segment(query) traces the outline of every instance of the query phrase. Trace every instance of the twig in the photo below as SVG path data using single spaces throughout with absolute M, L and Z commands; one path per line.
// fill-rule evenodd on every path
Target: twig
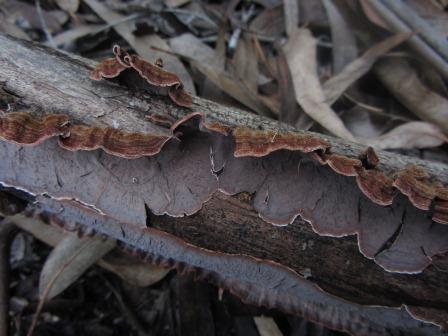
M 42 9 L 40 4 L 40 0 L 35 0 L 35 3 L 37 11 L 42 28 L 42 29 L 44 32 L 49 45 L 53 48 L 56 49 L 57 49 L 57 47 L 49 30 L 44 17 L 43 14 Z
M 5 219 L 0 222 L 0 335 L 8 335 L 9 323 L 9 290 L 10 280 L 9 282 L 10 268 L 9 260 L 10 254 L 10 247 L 14 237 L 18 231 L 17 227 L 13 223 Z

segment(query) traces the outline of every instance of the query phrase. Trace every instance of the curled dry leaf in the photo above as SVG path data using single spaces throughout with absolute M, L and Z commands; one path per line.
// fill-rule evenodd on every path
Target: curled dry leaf
M 407 148 L 425 148 L 436 147 L 448 142 L 448 137 L 443 133 L 441 129 L 433 124 L 425 122 L 415 122 L 411 122 L 403 124 L 377 138 L 373 139 L 358 138 L 359 142 L 372 146 L 378 149 Z
M 87 240 L 78 238 L 76 235 L 69 235 L 60 241 L 50 254 L 44 264 L 41 274 L 39 284 L 39 295 L 41 300 L 49 300 L 60 293 L 77 280 L 87 269 L 115 247 L 115 240 L 111 239 L 104 240 L 93 238 Z
M 284 49 L 286 57 L 291 73 L 297 100 L 299 104 L 308 115 L 330 132 L 342 138 L 352 141 L 356 141 L 350 131 L 346 128 L 341 120 L 325 101 L 325 97 L 317 75 L 316 42 L 308 29 L 296 29 L 290 38 Z
M 390 58 L 377 63 L 374 68 L 376 74 L 383 83 L 396 98 L 413 113 L 423 120 L 430 122 L 440 127 L 446 133 L 448 133 L 448 100 L 440 95 L 432 91 L 421 82 L 416 72 L 406 60 L 398 58 Z

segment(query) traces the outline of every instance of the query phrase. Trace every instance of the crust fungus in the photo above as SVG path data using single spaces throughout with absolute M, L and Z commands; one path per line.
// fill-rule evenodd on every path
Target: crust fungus
M 94 80 L 100 80 L 103 78 L 114 78 L 119 76 L 126 69 L 133 69 L 150 85 L 156 87 L 168 87 L 168 95 L 174 103 L 180 106 L 187 107 L 191 107 L 193 102 L 191 96 L 186 92 L 180 79 L 175 73 L 172 73 L 163 69 L 163 63 L 161 59 L 156 60 L 155 65 L 143 59 L 136 55 L 130 55 L 122 50 L 119 46 L 115 45 L 113 49 L 115 57 L 106 59 L 99 63 L 91 73 L 90 78 Z
M 195 274 L 199 278 L 208 280 L 240 297 L 243 301 L 251 304 L 273 308 L 300 315 L 309 320 L 322 324 L 326 327 L 359 335 L 433 335 L 441 333 L 436 326 L 414 320 L 403 306 L 398 308 L 374 306 L 364 306 L 346 301 L 329 294 L 291 270 L 271 261 L 261 260 L 252 257 L 228 254 L 211 251 L 188 244 L 169 234 L 152 228 L 141 229 L 125 222 L 117 221 L 112 217 L 98 213 L 93 209 L 73 201 L 56 201 L 49 199 L 42 199 L 38 206 L 28 210 L 28 216 L 40 216 L 44 221 L 56 224 L 68 230 L 101 234 L 106 233 L 124 243 L 128 251 L 150 262 L 164 267 L 175 268 L 181 273 Z
M 41 118 L 37 118 L 30 114 L 18 112 L 7 113 L 0 111 L 0 138 L 15 143 L 25 145 L 37 145 L 50 138 L 56 136 L 67 134 L 68 130 L 68 116 L 62 115 L 48 115 Z
M 169 121 L 171 133 L 181 131 L 177 137 L 146 134 L 129 134 L 119 130 L 66 124 L 67 117 L 50 115 L 43 119 L 33 120 L 32 115 L 10 114 L 2 118 L 2 137 L 16 143 L 41 142 L 52 135 L 59 136 L 59 146 L 52 140 L 29 150 L 2 142 L 0 149 L 5 166 L 0 165 L 3 183 L 26 189 L 35 194 L 46 192 L 59 199 L 74 197 L 120 219 L 132 218 L 140 225 L 144 225 L 145 206 L 155 213 L 176 216 L 189 215 L 199 210 L 204 202 L 218 189 L 228 194 L 247 192 L 254 194 L 253 205 L 263 220 L 276 225 L 289 225 L 299 215 L 309 222 L 318 234 L 339 237 L 358 233 L 360 251 L 389 271 L 413 273 L 421 271 L 431 263 L 431 257 L 448 250 L 448 228 L 432 222 L 426 215 L 432 200 L 436 199 L 434 210 L 441 222 L 446 209 L 442 184 L 428 181 L 428 176 L 416 169 L 399 171 L 396 179 L 388 177 L 377 168 L 366 169 L 361 160 L 332 154 L 328 143 L 311 135 L 303 136 L 292 133 L 276 133 L 231 126 L 207 121 L 202 113 L 194 112 L 175 122 Z M 396 198 L 400 191 L 415 204 L 418 199 L 426 200 L 425 206 L 415 210 L 404 197 Z M 23 128 L 13 136 L 16 125 L 15 118 L 30 126 Z M 116 207 L 116 203 L 127 204 L 125 211 Z M 119 158 L 134 158 L 131 162 Z M 17 161 L 17 155 L 26 158 Z M 30 178 L 37 173 L 38 179 Z M 419 234 L 427 238 L 418 239 Z M 99 148 L 110 154 L 102 153 Z

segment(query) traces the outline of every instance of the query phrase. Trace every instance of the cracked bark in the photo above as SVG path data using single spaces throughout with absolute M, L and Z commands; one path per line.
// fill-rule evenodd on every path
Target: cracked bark
M 418 275 L 396 274 L 386 272 L 370 260 L 363 257 L 359 252 L 356 238 L 352 236 L 338 239 L 317 236 L 308 224 L 297 218 L 294 223 L 284 227 L 275 227 L 261 219 L 250 204 L 248 195 L 228 196 L 216 193 L 202 208 L 199 212 L 191 216 L 178 218 L 152 215 L 148 206 L 144 206 L 149 217 L 145 220 L 152 227 L 169 233 L 197 246 L 220 252 L 253 256 L 262 259 L 273 260 L 301 274 L 311 270 L 311 280 L 330 293 L 363 304 L 398 306 L 404 303 L 415 306 L 442 309 L 448 306 L 448 273 L 441 271 L 448 263 L 446 257 L 436 257 L 434 263 Z M 86 74 L 93 63 L 83 59 L 66 55 L 35 45 L 0 35 L 0 80 L 3 84 L 0 99 L 5 103 L 9 94 L 13 94 L 21 104 L 27 105 L 30 109 L 65 113 L 87 124 L 102 127 L 118 122 L 123 130 L 144 132 L 153 131 L 143 117 L 151 113 L 165 113 L 176 118 L 184 117 L 189 111 L 175 106 L 169 102 L 168 98 L 151 95 L 137 95 L 116 84 L 92 86 Z M 195 107 L 217 120 L 224 121 L 228 124 L 275 130 L 279 127 L 289 131 L 289 127 L 276 122 L 196 98 Z M 386 172 L 395 170 L 411 163 L 420 165 L 446 183 L 448 179 L 448 168 L 444 165 L 383 152 L 379 153 L 380 165 Z M 334 153 L 354 157 L 360 155 L 365 149 L 360 146 L 327 136 L 320 136 L 331 144 Z

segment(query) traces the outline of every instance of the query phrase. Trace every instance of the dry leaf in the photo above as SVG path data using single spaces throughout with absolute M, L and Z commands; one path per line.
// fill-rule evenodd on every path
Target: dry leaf
M 244 33 L 242 37 L 239 41 L 233 57 L 234 72 L 233 73 L 235 77 L 240 79 L 252 92 L 257 92 L 258 86 L 258 59 L 256 50 L 254 44 L 249 35 Z
M 226 72 L 218 71 L 214 68 L 199 62 L 192 62 L 192 65 L 204 75 L 212 82 L 222 90 L 243 104 L 259 114 L 267 116 L 271 116 L 272 114 L 271 110 L 263 103 L 256 93 L 251 91 L 246 85 Z
M 291 35 L 290 39 L 284 48 L 285 53 L 288 64 L 291 71 L 297 101 L 306 113 L 317 122 L 332 133 L 340 137 L 348 140 L 355 141 L 355 139 L 345 126 L 341 120 L 325 101 L 324 94 L 317 75 L 316 42 L 308 29 L 298 29 Z
M 87 35 L 92 34 L 99 31 L 105 25 L 81 25 L 75 27 L 71 29 L 66 30 L 63 32 L 53 37 L 53 41 L 56 46 L 60 47 L 61 46 L 68 45 L 78 39 Z
M 358 50 L 355 37 L 352 29 L 339 11 L 332 0 L 321 0 L 324 6 L 328 16 L 331 30 L 332 44 L 333 70 L 334 74 L 339 73 L 343 68 L 346 65 L 356 58 L 358 54 Z
M 409 38 L 412 35 L 408 33 L 400 33 L 390 37 L 368 49 L 363 55 L 350 63 L 337 75 L 332 77 L 323 84 L 323 88 L 327 103 L 331 105 L 355 82 L 366 73 L 369 71 L 378 58 Z
M 193 82 L 188 72 L 178 58 L 169 54 L 156 51 L 151 47 L 156 47 L 168 51 L 170 50 L 168 44 L 156 34 L 140 36 L 135 36 L 133 33 L 133 23 L 130 21 L 121 22 L 120 24 L 115 24 L 125 17 L 110 9 L 98 1 L 96 0 L 85 0 L 84 2 L 100 17 L 109 24 L 113 24 L 113 28 L 129 43 L 142 58 L 155 61 L 158 58 L 163 58 L 164 66 L 168 71 L 176 73 L 180 78 L 185 87 L 186 90 L 193 94 L 196 93 Z
M 80 4 L 80 0 L 56 0 L 57 5 L 63 10 L 68 13 L 72 15 L 76 13 L 78 9 Z
M 254 317 L 254 321 L 260 336 L 283 336 L 282 332 L 280 330 L 275 321 L 272 317 L 268 317 L 261 316 L 257 317 Z
M 130 284 L 142 287 L 148 286 L 161 280 L 170 270 L 149 264 L 118 250 L 114 250 L 104 256 L 104 258 L 97 261 L 99 266 L 114 273 Z M 62 229 L 43 223 L 41 220 L 24 216 L 19 214 L 9 218 L 21 229 L 30 233 L 37 239 L 51 246 L 56 246 L 62 239 L 68 235 L 72 235 L 76 236 L 76 233 L 65 233 Z
M 273 39 L 277 39 L 284 33 L 285 29 L 284 19 L 283 6 L 278 6 L 276 7 L 267 9 L 262 12 L 252 20 L 249 27 L 250 31 L 257 32 L 258 38 L 264 37 Z
M 374 69 L 376 74 L 383 83 L 398 100 L 412 112 L 423 120 L 427 121 L 439 126 L 445 133 L 448 133 L 448 99 L 445 98 L 427 88 L 420 80 L 416 72 L 405 59 L 397 58 L 391 58 L 382 61 L 375 65 Z
M 186 57 L 192 60 L 192 65 L 214 84 L 226 93 L 246 106 L 260 114 L 269 116 L 272 115 L 271 111 L 261 100 L 255 92 L 237 78 L 232 76 L 228 72 L 221 70 L 223 64 L 219 58 L 214 59 L 215 52 L 213 50 L 191 34 L 185 34 L 180 37 L 174 38 L 169 41 L 174 50 L 181 55 Z
M 375 139 L 358 139 L 363 143 L 378 149 L 407 148 L 407 149 L 414 148 L 425 148 L 436 147 L 448 142 L 448 137 L 443 134 L 440 128 L 430 123 L 417 121 L 415 122 L 408 122 L 397 127 L 385 134 Z
M 135 286 L 144 287 L 149 286 L 162 280 L 170 271 L 170 269 L 164 268 L 144 262 L 136 258 L 117 251 L 108 254 L 102 259 L 97 262 L 102 267 L 116 274 L 125 281 L 130 284 Z
M 280 109 L 279 120 L 283 122 L 287 123 L 291 125 L 295 125 L 299 117 L 300 111 L 296 101 L 294 86 L 292 79 L 290 70 L 285 56 L 283 51 L 279 48 L 278 53 L 276 58 L 277 62 L 277 74 L 278 72 L 277 80 L 279 88 L 280 100 Z
M 369 20 L 375 24 L 387 30 L 391 30 L 389 26 L 377 12 L 374 7 L 370 4 L 370 0 L 360 0 L 360 2 L 362 9 Z
M 115 240 L 109 239 L 105 240 L 92 238 L 88 239 L 81 239 L 74 235 L 68 235 L 60 241 L 47 258 L 44 265 L 40 276 L 39 287 L 39 296 L 41 300 L 49 300 L 60 293 L 77 280 L 87 269 L 115 247 Z

